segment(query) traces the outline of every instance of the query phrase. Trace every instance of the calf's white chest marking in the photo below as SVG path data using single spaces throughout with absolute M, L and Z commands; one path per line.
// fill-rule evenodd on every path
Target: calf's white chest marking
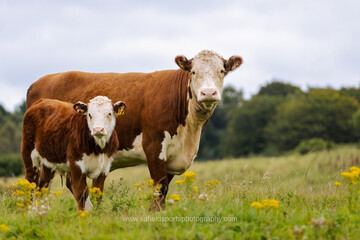
M 87 155 L 84 153 L 82 159 L 82 160 L 76 162 L 76 163 L 80 168 L 82 172 L 82 173 L 86 173 L 88 177 L 94 179 L 98 177 L 101 173 L 103 173 L 108 176 L 113 158 L 109 157 L 105 154 L 101 154 L 97 155 L 93 154 Z

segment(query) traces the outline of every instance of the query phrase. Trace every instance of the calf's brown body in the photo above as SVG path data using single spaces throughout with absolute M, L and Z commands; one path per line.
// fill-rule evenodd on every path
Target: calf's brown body
M 110 140 L 102 150 L 96 143 L 93 136 L 91 136 L 88 126 L 86 116 L 75 112 L 73 108 L 73 104 L 52 99 L 41 99 L 34 103 L 27 110 L 24 117 L 23 126 L 23 134 L 21 151 L 26 177 L 29 181 L 34 182 L 40 187 L 47 187 L 54 176 L 55 172 L 55 168 L 60 171 L 67 172 L 67 185 L 74 195 L 78 203 L 78 209 L 83 210 L 88 195 L 88 190 L 86 180 L 86 173 L 83 173 L 77 162 L 82 160 L 84 154 L 99 156 L 100 153 L 110 157 L 115 153 L 119 145 L 116 131 L 113 131 Z M 100 174 L 94 181 L 94 187 L 99 187 L 102 191 L 105 178 L 105 174 Z M 33 164 L 34 159 L 41 157 L 41 164 L 39 169 Z M 36 153 L 39 156 L 35 157 Z

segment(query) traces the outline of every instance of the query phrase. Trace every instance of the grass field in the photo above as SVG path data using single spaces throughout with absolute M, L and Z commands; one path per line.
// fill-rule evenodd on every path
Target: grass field
M 355 146 L 344 146 L 328 151 L 316 152 L 301 156 L 296 154 L 273 158 L 256 157 L 245 159 L 233 159 L 209 162 L 196 162 L 189 170 L 195 173 L 196 177 L 190 177 L 181 185 L 174 182 L 184 179 L 184 175 L 175 177 L 171 184 L 168 196 L 173 196 L 173 200 L 169 200 L 165 210 L 160 212 L 148 212 L 152 191 L 145 183 L 150 178 L 146 165 L 114 171 L 107 177 L 102 204 L 90 213 L 84 212 L 79 214 L 76 210 L 75 201 L 68 190 L 61 187 L 60 178 L 56 177 L 53 182 L 50 193 L 43 192 L 31 206 L 32 210 L 20 204 L 21 195 L 14 196 L 14 187 L 6 187 L 17 182 L 17 178 L 1 179 L 0 184 L 0 238 L 5 239 L 216 239 L 360 239 L 360 219 L 359 184 L 342 176 L 341 172 L 348 171 L 351 166 L 360 166 L 360 149 Z M 264 203 L 264 199 L 277 200 L 279 204 L 275 201 Z M 341 186 L 335 186 L 334 182 L 340 182 Z

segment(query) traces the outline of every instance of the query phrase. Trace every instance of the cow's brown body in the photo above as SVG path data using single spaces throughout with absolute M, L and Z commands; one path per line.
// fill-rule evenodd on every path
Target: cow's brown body
M 26 177 L 29 181 L 37 183 L 39 187 L 47 187 L 54 176 L 56 170 L 63 170 L 63 172 L 69 172 L 67 179 L 67 186 L 73 193 L 78 203 L 78 209 L 83 209 L 86 200 L 88 196 L 88 191 L 86 181 L 86 173 L 82 172 L 77 163 L 82 160 L 84 154 L 97 156 L 103 154 L 110 158 L 117 150 L 119 145 L 116 131 L 113 131 L 110 140 L 102 150 L 96 143 L 89 131 L 86 116 L 74 111 L 73 104 L 52 99 L 41 99 L 34 103 L 28 109 L 24 116 L 22 145 L 21 149 L 23 162 L 25 167 Z M 94 187 L 99 187 L 102 191 L 105 178 L 105 174 L 101 174 L 94 179 Z M 42 161 L 40 172 L 33 163 L 36 158 Z

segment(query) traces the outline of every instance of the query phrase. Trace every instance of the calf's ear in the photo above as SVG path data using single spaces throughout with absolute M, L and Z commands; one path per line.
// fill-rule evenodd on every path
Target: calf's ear
M 116 102 L 113 106 L 113 109 L 116 114 L 119 115 L 123 115 L 126 107 L 126 104 L 124 102 L 120 101 Z
M 182 69 L 187 71 L 191 71 L 192 65 L 192 59 L 188 60 L 185 56 L 181 55 L 177 56 L 176 55 L 175 61 L 178 66 Z
M 84 103 L 80 101 L 77 102 L 77 103 L 73 105 L 74 110 L 79 113 L 85 115 L 86 115 L 86 113 L 88 109 L 87 104 Z
M 225 70 L 227 73 L 234 70 L 240 66 L 242 64 L 243 60 L 240 56 L 233 56 L 231 57 L 227 60 L 224 61 L 224 66 Z

